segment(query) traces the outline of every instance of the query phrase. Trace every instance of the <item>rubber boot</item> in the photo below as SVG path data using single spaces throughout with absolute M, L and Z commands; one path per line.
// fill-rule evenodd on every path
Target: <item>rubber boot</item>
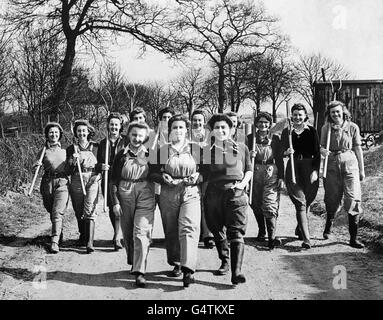
M 258 232 L 258 236 L 256 237 L 256 241 L 262 242 L 266 241 L 266 222 L 265 218 L 263 214 L 258 212 L 254 214 L 257 222 L 259 231 Z
M 245 276 L 241 273 L 241 269 L 243 260 L 244 252 L 244 243 L 238 242 L 231 242 L 230 250 L 231 268 L 232 275 L 231 280 L 232 284 L 236 285 L 234 284 L 242 283 L 246 282 Z
M 86 220 L 86 224 L 87 240 L 86 250 L 88 254 L 94 252 L 93 241 L 94 241 L 95 225 L 95 221 L 93 220 Z
M 351 247 L 360 249 L 365 247 L 364 246 L 364 245 L 357 240 L 358 228 L 359 219 L 359 215 L 354 215 L 348 214 L 349 229 L 350 237 L 350 243 L 349 243 Z
M 117 251 L 123 248 L 120 239 L 120 219 L 119 217 L 115 217 L 114 224 L 115 222 L 114 229 L 114 235 L 113 240 L 114 250 Z
M 135 275 L 136 278 L 135 283 L 137 287 L 144 288 L 146 285 L 146 280 L 144 274 L 142 273 L 137 272 Z
M 221 261 L 221 265 L 218 270 L 216 270 L 215 274 L 218 275 L 224 275 L 228 273 L 229 271 L 229 263 L 228 265 L 229 257 L 229 247 L 226 239 L 219 241 L 215 241 L 215 243 L 218 253 L 219 258 Z
M 281 244 L 280 240 L 276 238 L 275 234 L 276 232 L 276 218 L 274 217 L 270 218 L 266 218 L 266 224 L 268 236 L 268 246 L 270 250 L 272 250 L 277 246 Z
M 309 231 L 308 223 L 307 214 L 306 210 L 298 210 L 296 213 L 298 224 L 302 236 L 303 244 L 302 242 L 302 247 L 306 249 L 310 249 L 311 247 Z
M 77 244 L 80 246 L 85 246 L 87 241 L 86 236 L 85 220 L 83 219 L 79 219 L 77 220 L 78 224 L 78 227 L 80 235 Z
M 327 214 L 325 228 L 323 234 L 323 238 L 328 240 L 331 233 L 331 229 L 335 215 L 335 213 L 332 213 L 328 212 Z
M 297 225 L 295 230 L 295 234 L 298 238 L 298 240 L 303 240 L 303 239 L 300 229 L 299 225 Z

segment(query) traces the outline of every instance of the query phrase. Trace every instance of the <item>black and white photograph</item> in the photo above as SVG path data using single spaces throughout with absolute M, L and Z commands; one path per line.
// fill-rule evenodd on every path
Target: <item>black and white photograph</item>
M 85 301 L 118 301 L 131 312 L 136 310 L 143 319 L 166 319 L 194 317 L 244 319 L 247 311 L 255 315 L 262 301 L 383 300 L 383 1 L 376 0 L 0 0 L 0 301 L 46 300 Z

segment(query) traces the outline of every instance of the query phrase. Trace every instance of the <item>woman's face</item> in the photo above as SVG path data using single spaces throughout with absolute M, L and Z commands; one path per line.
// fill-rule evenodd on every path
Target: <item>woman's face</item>
M 116 118 L 111 118 L 113 119 L 110 119 L 108 127 L 109 131 L 110 134 L 114 136 L 118 136 L 120 132 L 121 126 L 121 122 L 120 120 Z
M 82 141 L 86 141 L 88 137 L 89 133 L 89 130 L 87 126 L 85 125 L 79 125 L 76 129 L 76 133 L 79 140 Z
M 172 116 L 172 113 L 168 112 L 167 112 L 163 113 L 163 114 L 160 120 L 165 123 L 167 124 L 169 120 Z
M 266 118 L 262 117 L 258 120 L 257 125 L 257 127 L 259 131 L 263 132 L 268 131 L 270 127 L 270 123 Z
M 335 122 L 333 123 L 341 123 L 343 119 L 343 110 L 342 106 L 338 105 L 340 106 L 338 106 L 331 108 L 329 112 L 330 114 L 331 119 Z
M 51 127 L 48 131 L 48 141 L 51 143 L 57 143 L 59 141 L 60 135 L 60 131 L 58 127 Z
M 143 113 L 139 113 L 137 114 L 133 117 L 133 121 L 135 121 L 141 123 L 145 123 L 146 119 L 145 121 L 145 117 Z
M 129 139 L 130 143 L 132 146 L 137 148 L 141 146 L 144 142 L 147 136 L 147 130 L 143 128 L 134 127 L 130 130 L 129 135 Z
M 302 125 L 305 121 L 306 117 L 306 112 L 303 110 L 294 110 L 292 114 L 292 119 L 294 123 L 294 124 L 298 125 Z
M 216 121 L 213 128 L 213 133 L 217 140 L 218 139 L 220 141 L 224 141 L 228 139 L 229 139 L 231 130 L 227 122 L 225 121 Z
M 170 141 L 175 142 L 177 142 L 185 140 L 187 131 L 186 124 L 184 121 L 174 121 L 171 126 L 170 136 L 169 137 Z
M 194 116 L 193 114 L 192 122 L 193 128 L 198 129 L 202 129 L 204 125 L 204 116 L 201 114 L 195 114 Z

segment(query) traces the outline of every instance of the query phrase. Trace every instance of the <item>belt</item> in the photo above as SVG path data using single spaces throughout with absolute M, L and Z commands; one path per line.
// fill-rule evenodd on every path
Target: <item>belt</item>
M 311 159 L 309 160 L 313 159 L 313 156 L 311 155 L 307 156 L 302 154 L 295 154 L 294 152 L 294 158 L 297 160 L 306 160 Z
M 56 172 L 58 173 L 48 173 L 44 175 L 46 178 L 51 179 L 63 178 L 67 178 L 67 175 L 65 173 L 61 172 Z
M 124 178 L 120 179 L 123 181 L 136 183 L 139 182 L 143 182 L 147 180 L 145 179 L 141 179 L 143 178 L 137 179 L 122 179 Z
M 262 165 L 268 165 L 276 163 L 274 161 L 274 159 L 270 159 L 272 160 L 255 160 L 255 164 Z
M 341 150 L 334 150 L 332 151 L 330 150 L 333 155 L 338 155 L 352 150 L 350 149 L 343 149 Z

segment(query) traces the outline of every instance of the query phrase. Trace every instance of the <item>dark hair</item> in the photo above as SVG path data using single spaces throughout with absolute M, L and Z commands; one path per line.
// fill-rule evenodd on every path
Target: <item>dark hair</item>
M 335 101 L 330 102 L 327 106 L 325 114 L 327 121 L 332 123 L 334 122 L 331 117 L 330 114 L 330 109 L 334 108 L 335 107 L 340 106 L 342 107 L 343 115 L 343 120 L 350 120 L 352 119 L 352 115 L 343 102 L 335 100 Z
M 167 113 L 171 113 L 172 115 L 172 117 L 175 113 L 173 108 L 169 107 L 166 107 L 164 108 L 160 110 L 159 109 L 158 115 L 158 119 L 160 119 L 161 121 L 161 119 L 163 115 L 163 114 Z
M 171 133 L 171 129 L 172 125 L 175 121 L 183 121 L 185 124 L 186 129 L 190 128 L 189 127 L 189 121 L 187 117 L 181 114 L 176 114 L 178 115 L 174 115 L 169 119 L 168 124 L 168 131 L 169 135 Z
M 205 112 L 201 109 L 196 109 L 198 110 L 194 110 L 191 116 L 191 119 L 193 119 L 194 115 L 198 115 L 199 114 L 203 116 L 204 118 L 205 124 L 206 122 L 206 116 Z
M 232 117 L 236 117 L 237 119 L 237 126 L 238 128 L 241 127 L 242 123 L 239 116 L 238 115 L 238 114 L 232 111 L 225 113 L 227 116 Z
M 233 127 L 233 123 L 232 121 L 227 114 L 213 114 L 211 118 L 209 119 L 208 124 L 210 131 L 213 131 L 214 129 L 214 124 L 217 122 L 221 121 L 225 121 L 231 129 Z
M 120 113 L 116 112 L 112 112 L 112 114 L 111 112 L 107 119 L 107 122 L 108 126 L 111 120 L 112 119 L 116 119 L 120 120 L 121 123 L 120 134 L 123 130 L 124 121 Z
M 76 130 L 77 131 L 78 126 L 83 125 L 88 127 L 89 134 L 88 134 L 87 138 L 88 140 L 94 136 L 95 135 L 95 131 L 94 127 L 90 124 L 88 120 L 82 119 L 78 119 L 80 120 L 76 120 L 73 129 L 73 133 L 76 138 L 78 138 L 77 134 Z
M 260 119 L 263 118 L 264 118 L 272 124 L 273 121 L 272 116 L 269 112 L 267 112 L 261 111 L 263 112 L 259 112 L 257 116 L 256 116 L 254 120 L 254 124 L 257 124 Z
M 140 107 L 138 107 L 136 108 L 131 112 L 130 111 L 129 117 L 131 121 L 135 121 L 132 119 L 138 114 L 142 113 L 144 116 L 146 122 L 147 117 L 146 113 L 144 109 Z
M 55 122 L 48 122 L 45 127 L 44 129 L 45 137 L 48 141 L 49 137 L 48 136 L 49 130 L 53 127 L 57 127 L 59 130 L 60 135 L 59 136 L 59 140 L 61 140 L 63 133 L 63 129 L 59 123 Z
M 307 110 L 303 104 L 301 103 L 297 103 L 293 105 L 291 109 L 291 115 L 295 110 L 299 111 L 303 110 L 305 112 L 306 116 L 306 119 L 305 117 L 304 121 L 308 121 L 309 119 L 308 115 Z

